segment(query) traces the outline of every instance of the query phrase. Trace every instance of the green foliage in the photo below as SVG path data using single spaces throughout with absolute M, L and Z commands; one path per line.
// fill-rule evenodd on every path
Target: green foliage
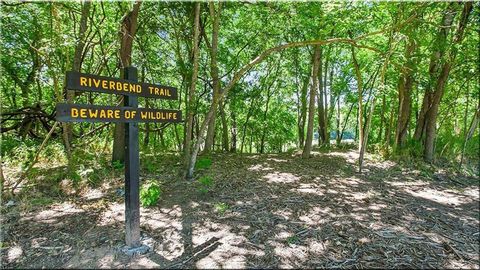
M 124 168 L 124 163 L 121 162 L 117 160 L 116 160 L 112 162 L 112 166 L 115 170 L 119 170 Z
M 208 176 L 202 176 L 198 181 L 199 185 L 198 187 L 198 191 L 202 193 L 208 193 L 213 186 L 214 182 L 212 177 Z
M 208 157 L 200 157 L 197 161 L 195 166 L 197 170 L 198 169 L 208 169 L 210 168 L 212 164 L 212 160 Z
M 142 185 L 140 192 L 140 201 L 142 205 L 146 207 L 155 205 L 160 197 L 162 191 L 160 185 L 154 182 L 149 182 L 146 184 Z

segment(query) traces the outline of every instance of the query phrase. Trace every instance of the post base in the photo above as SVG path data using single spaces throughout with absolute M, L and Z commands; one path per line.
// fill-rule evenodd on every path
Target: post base
M 142 233 L 142 237 L 140 239 L 140 246 L 137 247 L 125 246 L 119 248 L 119 252 L 120 252 L 129 256 L 138 255 L 142 255 L 154 250 L 155 244 L 155 240 L 147 235 Z
M 135 247 L 125 246 L 120 249 L 121 252 L 129 256 L 147 254 L 151 249 L 152 248 L 146 245 L 140 245 L 139 247 Z

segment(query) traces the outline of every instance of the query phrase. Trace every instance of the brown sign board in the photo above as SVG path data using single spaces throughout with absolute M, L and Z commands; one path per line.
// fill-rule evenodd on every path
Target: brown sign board
M 154 84 L 144 83 L 129 80 L 107 77 L 71 71 L 66 72 L 66 88 L 72 90 L 86 91 L 122 95 L 136 96 L 143 97 L 174 100 L 178 99 L 178 94 L 177 89 L 173 87 Z
M 149 109 L 128 107 L 108 106 L 86 105 L 60 103 L 56 105 L 56 119 L 60 122 L 138 122 L 170 122 L 175 123 L 182 122 L 182 112 L 178 110 L 156 109 Z

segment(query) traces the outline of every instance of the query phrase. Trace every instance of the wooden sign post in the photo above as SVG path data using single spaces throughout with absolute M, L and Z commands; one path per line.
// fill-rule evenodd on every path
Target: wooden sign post
M 56 119 L 60 122 L 116 122 L 125 123 L 125 203 L 126 245 L 131 248 L 136 248 L 140 246 L 140 227 L 139 176 L 139 155 L 138 122 L 182 122 L 181 110 L 146 109 L 138 108 L 138 97 L 154 98 L 175 100 L 178 98 L 177 89 L 173 87 L 137 82 L 137 69 L 133 67 L 125 67 L 123 79 L 113 78 L 75 72 L 67 72 L 67 89 L 82 91 L 87 91 L 121 95 L 124 95 L 124 107 L 71 104 L 59 103 L 56 107 Z
M 125 190 L 125 211 L 126 233 L 126 245 L 132 247 L 136 247 L 140 246 L 140 225 L 139 192 L 139 151 L 138 128 L 138 123 L 125 123 L 125 126 Z M 127 67 L 124 71 L 124 79 L 136 82 L 137 80 L 137 69 L 133 67 Z M 124 106 L 134 108 L 138 108 L 138 97 L 125 95 L 124 98 Z

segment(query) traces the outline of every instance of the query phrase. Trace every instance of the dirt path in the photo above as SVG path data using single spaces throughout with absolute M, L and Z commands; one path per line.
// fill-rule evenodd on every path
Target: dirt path
M 123 244 L 123 200 L 117 189 L 123 185 L 120 178 L 107 188 L 90 191 L 66 201 L 53 202 L 43 206 L 28 207 L 20 205 L 2 208 L 2 268 L 148 268 L 152 267 L 185 268 L 289 268 L 305 267 L 368 268 L 376 267 L 385 268 L 401 267 L 412 268 L 479 268 L 479 202 L 478 179 L 454 179 L 439 172 L 431 179 L 418 170 L 403 168 L 392 162 L 368 162 L 365 172 L 360 175 L 354 171 L 355 152 L 318 153 L 308 161 L 292 154 L 266 155 L 214 155 L 212 167 L 198 174 L 213 176 L 215 181 L 211 191 L 205 194 L 198 190 L 197 184 L 175 181 L 174 169 L 161 169 L 158 178 L 162 180 L 164 193 L 157 206 L 142 210 L 141 224 L 145 239 L 154 250 L 147 254 L 131 258 L 116 251 Z M 455 181 L 467 184 L 460 187 Z

